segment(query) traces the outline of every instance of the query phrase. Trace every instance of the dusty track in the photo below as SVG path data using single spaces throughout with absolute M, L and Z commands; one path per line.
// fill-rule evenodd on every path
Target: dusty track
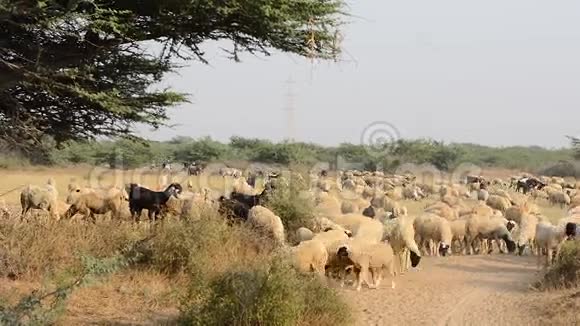
M 446 258 L 424 258 L 418 271 L 410 271 L 396 279 L 397 285 L 395 290 L 391 289 L 388 278 L 377 291 L 364 288 L 359 293 L 349 287 L 342 290 L 343 295 L 350 301 L 355 310 L 358 325 L 435 325 L 537 325 L 537 311 L 533 308 L 535 301 L 540 295 L 529 289 L 529 285 L 537 279 L 535 264 L 535 258 L 506 255 L 495 255 L 491 256 L 458 256 Z

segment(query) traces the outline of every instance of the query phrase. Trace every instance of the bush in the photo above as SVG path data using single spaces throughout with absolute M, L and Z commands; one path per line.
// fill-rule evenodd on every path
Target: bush
M 95 225 L 89 225 L 82 223 L 71 223 L 67 221 L 47 223 L 36 221 L 21 223 L 11 220 L 1 220 L 0 226 L 0 276 L 16 277 L 25 276 L 33 278 L 61 272 L 70 269 L 77 269 L 81 267 L 82 263 L 79 257 L 80 254 L 90 255 L 98 258 L 112 256 L 140 238 L 144 237 L 144 233 L 127 225 L 120 225 L 116 222 L 100 222 Z
M 541 288 L 568 288 L 580 285 L 580 241 L 566 241 L 562 247 L 554 265 L 551 266 L 540 285 Z
M 265 261 L 246 267 L 235 268 L 210 281 L 206 289 L 201 289 L 199 283 L 192 284 L 188 297 L 182 302 L 183 324 L 194 325 L 294 325 L 300 324 L 333 325 L 343 325 L 350 322 L 350 317 L 347 306 L 341 301 L 336 293 L 320 284 L 318 279 L 300 275 L 284 260 L 276 258 L 269 262 Z
M 294 243 L 295 230 L 304 226 L 310 226 L 314 216 L 314 204 L 311 199 L 300 194 L 308 189 L 306 182 L 300 177 L 294 176 L 290 178 L 284 178 L 276 183 L 276 187 L 274 192 L 270 194 L 265 205 L 281 218 L 285 228 L 289 243 Z
M 549 176 L 566 177 L 575 177 L 580 176 L 580 167 L 578 163 L 565 161 L 562 161 L 555 164 L 547 167 L 537 172 L 541 175 Z
M 158 225 L 147 249 L 146 261 L 152 267 L 162 272 L 170 275 L 184 272 L 190 274 L 204 275 L 218 273 L 239 262 L 250 261 L 256 257 L 267 254 L 271 251 L 271 247 L 251 230 L 242 226 L 228 226 L 224 218 L 215 211 L 209 209 L 201 212 L 197 218 L 183 221 L 167 220 L 162 224 Z

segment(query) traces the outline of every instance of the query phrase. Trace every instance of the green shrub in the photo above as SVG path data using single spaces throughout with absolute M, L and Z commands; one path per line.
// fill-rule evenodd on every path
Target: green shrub
M 317 325 L 343 325 L 351 322 L 348 307 L 342 302 L 334 291 L 323 286 L 318 279 L 300 275 L 284 260 L 275 258 L 269 264 L 266 260 L 251 266 L 234 268 L 215 278 L 208 283 L 206 288 L 202 289 L 198 283 L 193 284 L 187 297 L 182 301 L 182 324 L 193 325 L 285 325 L 310 324 L 315 321 Z
M 313 218 L 314 204 L 310 198 L 300 194 L 307 190 L 306 182 L 300 177 L 295 176 L 281 180 L 276 183 L 276 189 L 269 196 L 265 205 L 281 218 L 283 223 L 290 243 L 294 243 L 295 230 L 300 227 L 306 226 L 310 226 Z
M 198 216 L 182 221 L 167 219 L 162 223 L 156 226 L 152 238 L 141 247 L 143 258 L 141 263 L 151 267 L 165 274 L 174 275 L 182 272 L 200 277 L 217 273 L 226 270 L 230 266 L 239 262 L 250 261 L 260 256 L 269 254 L 272 249 L 271 245 L 252 230 L 242 225 L 229 226 L 224 218 L 213 209 L 205 209 L 192 213 Z
M 580 241 L 566 241 L 562 247 L 555 263 L 550 267 L 540 285 L 541 288 L 568 288 L 580 285 Z

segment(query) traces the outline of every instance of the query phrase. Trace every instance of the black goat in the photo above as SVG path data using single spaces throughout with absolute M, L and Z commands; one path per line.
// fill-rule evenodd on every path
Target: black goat
M 132 216 L 136 222 L 138 222 L 143 209 L 148 209 L 148 216 L 151 221 L 157 220 L 158 215 L 161 213 L 162 209 L 166 207 L 167 202 L 172 195 L 177 199 L 182 190 L 182 186 L 176 182 L 168 186 L 166 190 L 162 192 L 153 191 L 135 184 L 129 184 L 129 206 Z
M 231 225 L 235 220 L 243 221 L 247 220 L 250 207 L 244 203 L 236 200 L 231 199 L 221 196 L 219 199 L 219 205 L 218 212 L 222 215 L 227 218 Z
M 264 200 L 270 192 L 275 189 L 271 185 L 267 184 L 264 190 L 260 194 L 254 195 L 249 195 L 233 191 L 230 195 L 230 199 L 243 203 L 249 207 L 253 207 L 262 204 Z
M 546 184 L 537 179 L 533 178 L 523 178 L 519 180 L 518 180 L 516 184 L 516 191 L 520 192 L 520 188 L 524 194 L 526 194 L 533 189 L 536 189 L 540 190 L 546 186 Z
M 578 225 L 576 223 L 568 222 L 565 227 L 565 233 L 566 235 L 569 240 L 573 240 L 576 238 L 577 234 Z
M 376 214 L 374 207 L 371 205 L 363 210 L 362 215 L 363 215 L 370 218 L 375 218 Z

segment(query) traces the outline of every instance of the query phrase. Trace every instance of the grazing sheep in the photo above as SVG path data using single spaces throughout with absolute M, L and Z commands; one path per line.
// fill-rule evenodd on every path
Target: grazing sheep
M 171 184 L 162 192 L 153 191 L 147 188 L 141 187 L 136 184 L 129 184 L 129 206 L 131 213 L 133 219 L 137 222 L 139 221 L 142 210 L 147 208 L 150 221 L 154 221 L 166 206 L 167 202 L 171 196 L 178 198 L 182 191 L 182 187 L 177 183 Z
M 424 195 L 422 191 L 419 187 L 413 186 L 408 186 L 403 189 L 403 199 L 415 200 L 416 201 L 420 200 Z
M 370 243 L 377 243 L 381 241 L 383 237 L 383 227 L 381 222 L 377 220 L 369 218 L 361 214 L 345 214 L 347 215 L 334 216 L 333 221 L 347 229 L 352 231 L 353 237 L 357 239 L 362 239 Z
M 395 276 L 394 259 L 393 249 L 386 243 L 365 244 L 353 243 L 349 243 L 340 247 L 337 252 L 337 256 L 350 262 L 354 267 L 357 279 L 356 286 L 356 290 L 361 291 L 363 281 L 372 289 L 378 288 L 386 270 L 391 276 L 391 287 L 394 289 L 396 285 L 394 280 Z M 369 280 L 369 273 L 372 280 L 372 284 Z
M 384 222 L 383 235 L 384 233 L 384 240 L 387 240 L 390 244 L 398 258 L 399 273 L 405 273 L 408 269 L 410 259 L 410 264 L 413 268 L 417 267 L 421 259 L 421 253 L 415 239 L 414 218 L 406 216 L 403 216 L 398 218 L 388 220 Z
M 350 236 L 338 230 L 329 230 L 324 232 L 314 234 L 313 238 L 312 239 L 320 242 L 324 244 L 325 247 L 330 249 L 334 249 L 336 248 L 332 246 L 338 242 L 348 240 Z
M 298 243 L 302 243 L 302 242 L 310 240 L 314 237 L 314 233 L 309 229 L 304 227 L 301 227 L 296 230 L 296 237 L 298 241 Z
M 471 213 L 476 215 L 483 216 L 492 216 L 501 215 L 501 212 L 497 211 L 485 204 L 481 203 L 472 208 Z
M 488 199 L 490 195 L 488 191 L 485 189 L 479 189 L 477 192 L 477 199 L 480 201 L 486 202 Z
M 514 235 L 514 239 L 516 242 L 518 249 L 518 255 L 523 255 L 525 248 L 528 246 L 533 250 L 536 232 L 536 227 L 539 221 L 536 216 L 525 213 L 520 216 L 520 222 L 518 222 L 518 228 Z
M 570 205 L 571 201 L 571 200 L 570 196 L 566 193 L 560 190 L 556 191 L 549 192 L 549 200 L 553 205 L 559 204 L 562 208 L 566 205 Z
M 512 206 L 505 211 L 505 215 L 506 219 L 514 221 L 519 224 L 521 223 L 521 217 L 526 214 L 539 214 L 539 209 L 536 205 L 531 203 L 526 202 L 521 205 Z
M 348 201 L 343 201 L 341 205 L 341 210 L 342 214 L 357 213 L 358 213 L 359 209 L 359 208 L 354 202 Z
M 327 218 L 318 216 L 314 218 L 312 227 L 313 226 L 312 230 L 315 232 L 325 232 L 331 230 L 337 230 L 342 232 L 348 236 L 348 237 L 352 237 L 352 232 L 338 224 Z
M 461 203 L 461 199 L 459 197 L 448 195 L 444 195 L 446 196 L 441 197 L 440 201 L 450 206 L 455 206 L 460 204 Z
M 242 176 L 242 174 L 240 170 L 233 168 L 223 167 L 219 169 L 219 174 L 223 177 L 230 176 L 234 178 L 238 178 Z
M 580 195 L 575 195 L 577 196 L 572 197 L 570 203 L 570 207 L 573 208 L 579 206 L 580 206 Z
M 467 219 L 463 218 L 455 220 L 449 222 L 452 234 L 452 240 L 451 249 L 453 253 L 453 245 L 456 244 L 458 249 L 459 250 L 455 250 L 455 253 L 464 254 L 467 247 L 466 241 L 467 229 Z
M 403 199 L 404 198 L 403 193 L 403 188 L 401 187 L 396 187 L 386 192 L 386 196 L 395 201 L 398 201 Z
M 502 189 L 495 189 L 490 192 L 490 195 L 494 195 L 506 198 L 508 200 L 511 202 L 512 200 L 511 195 L 506 190 Z
M 252 226 L 259 230 L 265 234 L 270 235 L 278 245 L 283 246 L 285 243 L 285 232 L 283 224 L 280 218 L 267 208 L 259 205 L 252 207 L 249 211 L 248 216 L 247 223 Z
M 120 219 L 122 206 L 129 196 L 124 189 L 116 189 L 116 191 L 82 193 L 69 196 L 69 200 L 70 206 L 64 215 L 64 219 L 69 219 L 78 213 L 83 214 L 85 218 L 89 218 L 94 222 L 96 221 L 95 214 L 105 214 L 111 212 L 111 219 Z
M 504 212 L 510 207 L 512 206 L 512 202 L 508 199 L 504 197 L 496 195 L 491 195 L 486 202 L 487 205 L 494 209 Z
M 532 189 L 530 193 L 531 197 L 536 200 L 539 199 L 549 199 L 549 197 L 545 190 Z
M 326 216 L 341 214 L 341 205 L 339 201 L 335 198 L 325 193 L 323 193 L 327 195 L 323 195 L 320 193 L 318 193 L 315 200 L 316 205 L 314 210 L 322 215 L 328 215 Z
M 21 217 L 21 221 L 24 220 L 26 215 L 30 209 L 39 209 L 48 211 L 51 217 L 57 220 L 61 218 L 58 213 L 58 193 L 54 179 L 49 178 L 46 185 L 42 186 L 32 185 L 28 185 L 21 191 L 20 199 L 22 210 Z
M 347 179 L 342 182 L 342 189 L 344 190 L 355 191 L 357 185 L 354 180 L 350 179 Z
M 298 271 L 302 273 L 309 273 L 314 272 L 322 278 L 325 276 L 325 269 L 328 259 L 328 253 L 326 247 L 322 242 L 315 240 L 305 240 L 295 247 L 291 248 L 293 264 Z
M 391 212 L 393 218 L 400 216 L 407 215 L 407 208 L 402 205 L 396 201 L 388 197 L 383 195 L 379 195 L 372 198 L 371 202 L 371 206 L 376 209 L 380 208 L 387 212 Z
M 253 196 L 257 195 L 256 189 L 250 185 L 244 177 L 240 177 L 240 178 L 234 180 L 232 187 L 233 192 L 234 192 L 246 195 Z
M 459 216 L 458 212 L 446 203 L 444 202 L 437 202 L 427 207 L 423 210 L 427 213 L 431 213 L 447 219 L 448 220 L 454 220 L 458 218 Z
M 507 226 L 506 219 L 502 218 L 492 218 L 488 216 L 471 215 L 467 220 L 466 228 L 467 234 L 468 249 L 471 255 L 475 251 L 474 246 L 474 242 L 477 240 L 494 240 L 500 248 L 500 252 L 504 252 L 501 248 L 499 240 L 504 240 L 510 253 L 514 252 L 516 248 L 516 244 Z M 493 248 L 490 246 L 488 253 L 492 252 Z
M 422 248 L 426 247 L 427 242 L 433 242 L 435 246 L 430 246 L 430 255 L 435 256 L 445 256 L 449 254 L 449 250 L 451 245 L 453 236 L 450 225 L 448 220 L 434 214 L 426 213 L 416 218 L 414 222 L 415 234 L 415 240 L 421 249 Z
M 566 230 L 566 224 L 560 224 L 556 226 L 546 221 L 541 221 L 536 226 L 535 242 L 538 252 L 538 268 L 540 268 L 542 252 L 546 251 L 546 257 L 545 266 L 547 267 L 553 263 L 553 257 L 557 257 L 561 247 L 567 237 Z

